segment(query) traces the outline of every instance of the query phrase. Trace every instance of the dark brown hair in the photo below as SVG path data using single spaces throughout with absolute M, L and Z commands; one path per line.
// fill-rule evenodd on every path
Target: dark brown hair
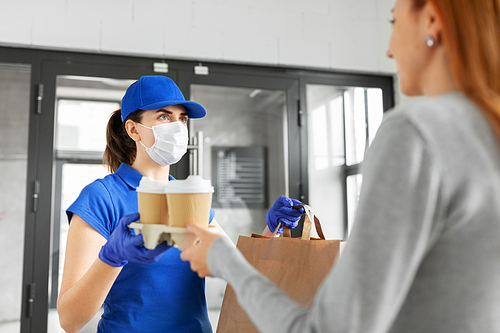
M 494 0 L 412 0 L 414 9 L 418 10 L 428 3 L 434 6 L 442 22 L 443 29 L 441 38 L 449 61 L 452 73 L 459 88 L 464 93 L 472 100 L 479 105 L 500 138 L 500 1 Z
M 121 116 L 121 108 L 112 113 L 108 122 L 106 130 L 106 147 L 104 152 L 103 161 L 105 165 L 107 165 L 109 172 L 114 173 L 119 168 L 120 164 L 124 163 L 130 165 L 132 165 L 136 157 L 136 143 L 128 134 L 125 128 L 125 122 L 129 119 L 140 124 L 144 112 L 143 110 L 139 110 L 128 115 L 126 119 L 122 123 Z

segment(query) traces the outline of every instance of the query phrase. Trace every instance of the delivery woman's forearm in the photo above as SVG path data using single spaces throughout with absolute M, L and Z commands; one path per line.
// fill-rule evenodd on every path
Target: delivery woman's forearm
M 102 246 L 106 243 L 106 239 L 76 214 L 72 217 L 69 227 L 65 258 L 64 270 L 58 302 L 58 311 L 61 326 L 68 332 L 76 332 L 88 322 L 97 313 L 122 268 L 112 267 L 104 263 L 97 257 Z
M 59 296 L 58 303 L 58 310 L 61 327 L 67 332 L 78 332 L 85 324 L 91 320 L 101 307 L 108 293 L 121 270 L 121 267 L 112 267 L 104 263 L 99 259 L 97 259 L 85 275 L 74 285 L 66 290 Z

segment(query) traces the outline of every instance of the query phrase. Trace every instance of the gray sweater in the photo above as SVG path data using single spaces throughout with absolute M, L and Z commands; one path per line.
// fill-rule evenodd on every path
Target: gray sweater
M 240 303 L 261 332 L 406 332 L 427 332 L 500 332 L 500 149 L 495 134 L 480 109 L 462 93 L 454 92 L 396 108 L 387 114 L 367 155 L 363 167 L 363 185 L 354 226 L 342 256 L 318 289 L 313 306 L 309 308 L 296 304 L 250 266 L 236 249 L 223 238 L 219 238 L 209 250 L 208 263 L 210 271 L 232 285 Z

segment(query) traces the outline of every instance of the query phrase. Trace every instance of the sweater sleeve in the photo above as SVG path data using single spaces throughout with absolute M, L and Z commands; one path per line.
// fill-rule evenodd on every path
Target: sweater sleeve
M 388 332 L 405 299 L 421 262 L 440 230 L 437 206 L 441 189 L 441 179 L 438 166 L 429 147 L 419 131 L 403 114 L 394 113 L 384 121 L 365 159 L 363 173 L 363 185 L 354 226 L 342 256 L 327 276 L 318 290 L 311 308 L 307 308 L 295 303 L 248 264 L 240 253 L 221 240 L 214 243 L 208 254 L 208 264 L 212 273 L 223 278 L 233 286 L 239 302 L 259 329 L 264 332 Z

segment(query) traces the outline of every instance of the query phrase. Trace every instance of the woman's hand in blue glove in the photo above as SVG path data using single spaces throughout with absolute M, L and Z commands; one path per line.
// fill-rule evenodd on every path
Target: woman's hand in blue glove
M 295 205 L 304 205 L 299 200 L 291 199 L 285 196 L 281 196 L 277 198 L 273 205 L 267 213 L 265 217 L 268 227 L 271 232 L 274 232 L 279 223 L 288 227 L 292 229 L 297 226 L 301 216 L 304 212 L 304 208 L 298 209 L 291 208 Z M 283 230 L 281 226 L 278 230 L 277 234 L 281 234 Z
M 166 242 L 164 243 L 158 244 L 154 250 L 150 250 L 144 247 L 143 234 L 133 235 L 128 225 L 133 222 L 138 221 L 139 217 L 139 213 L 134 213 L 121 218 L 117 226 L 105 244 L 101 249 L 99 255 L 100 260 L 109 265 L 115 267 L 121 267 L 125 265 L 129 262 L 144 264 L 151 263 L 158 261 L 165 251 L 171 247 Z

